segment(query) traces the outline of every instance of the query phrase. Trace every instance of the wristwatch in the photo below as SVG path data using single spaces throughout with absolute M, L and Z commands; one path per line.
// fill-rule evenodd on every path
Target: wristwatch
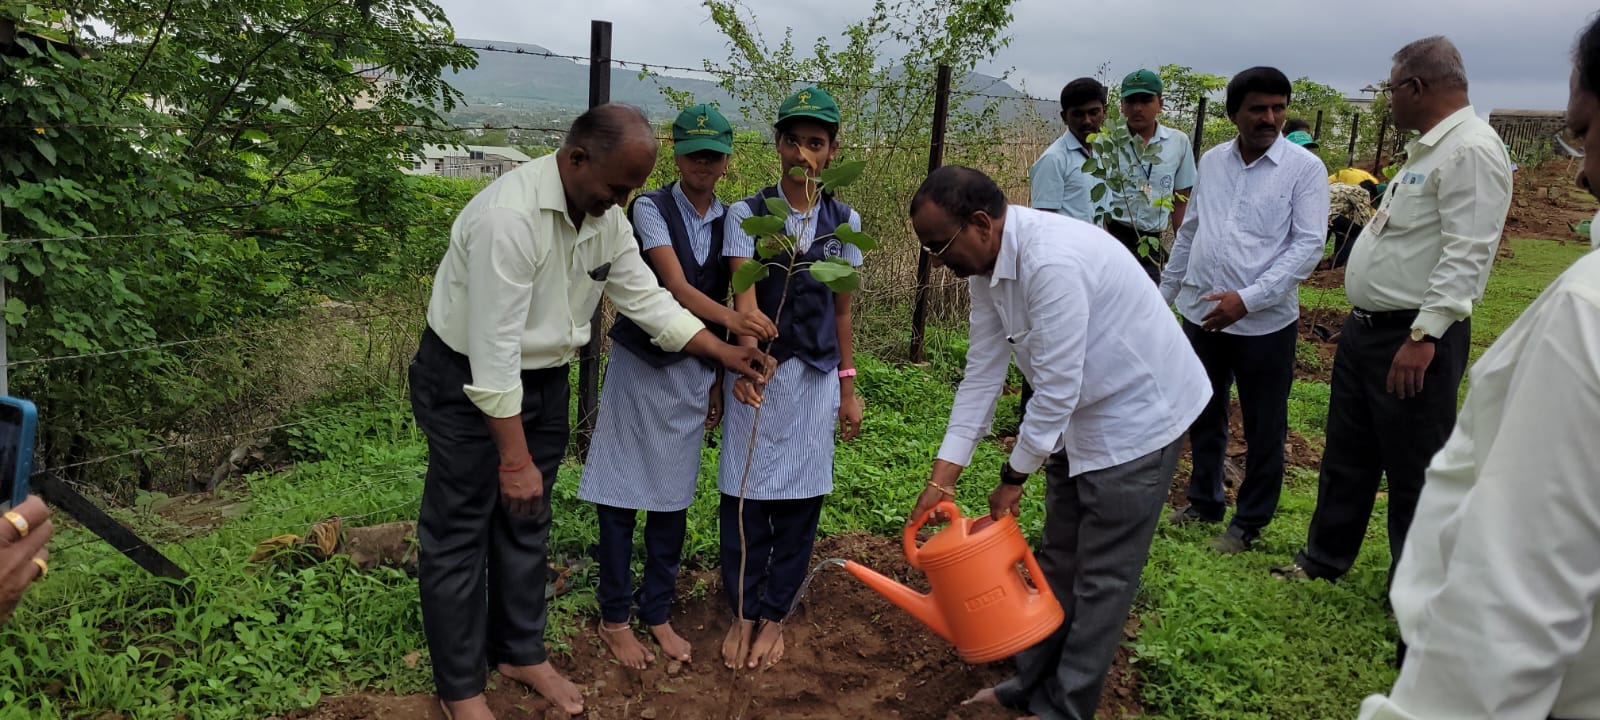
M 1000 479 L 1003 484 L 1016 486 L 1024 484 L 1028 478 L 1028 474 L 1015 471 L 1010 465 L 1008 460 L 1002 464 Z
M 1433 336 L 1426 334 L 1425 330 L 1419 327 L 1412 327 L 1409 338 L 1413 342 L 1423 342 L 1432 343 L 1436 342 L 1437 338 Z

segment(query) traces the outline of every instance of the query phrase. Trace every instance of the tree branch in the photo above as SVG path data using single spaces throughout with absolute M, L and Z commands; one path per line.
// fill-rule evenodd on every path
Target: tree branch
M 116 94 L 115 98 L 111 104 L 115 106 L 119 105 L 133 86 L 137 78 L 147 66 L 163 36 L 167 23 L 171 18 L 171 14 L 176 4 L 176 0 L 168 0 L 154 36 L 150 42 L 139 64 L 130 75 L 125 85 Z

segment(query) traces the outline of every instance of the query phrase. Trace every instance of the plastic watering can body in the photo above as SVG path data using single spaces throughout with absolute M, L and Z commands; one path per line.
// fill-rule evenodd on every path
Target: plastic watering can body
M 964 518 L 954 503 L 942 502 L 905 529 L 904 542 L 908 563 L 926 574 L 932 591 L 923 595 L 851 561 L 844 568 L 954 645 L 964 660 L 973 663 L 991 662 L 1010 656 L 1041 641 L 1059 627 L 1065 617 L 1014 518 Z M 951 523 L 918 548 L 915 535 L 933 513 L 941 509 L 953 519 Z M 1033 583 L 1023 576 L 1021 568 L 1026 567 Z

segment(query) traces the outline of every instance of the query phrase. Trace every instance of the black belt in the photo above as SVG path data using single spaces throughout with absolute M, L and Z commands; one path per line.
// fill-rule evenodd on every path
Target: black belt
M 1350 313 L 1351 317 L 1369 328 L 1410 328 L 1418 313 L 1418 310 L 1370 311 L 1359 308 L 1353 308 Z

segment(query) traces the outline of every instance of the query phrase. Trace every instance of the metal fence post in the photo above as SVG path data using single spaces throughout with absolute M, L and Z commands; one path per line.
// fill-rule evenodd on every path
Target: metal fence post
M 601 311 L 598 304 L 590 321 L 591 336 L 580 357 L 578 411 L 576 441 L 577 454 L 581 462 L 586 458 L 596 419 L 598 402 L 600 351 L 605 332 Z M 611 86 L 612 22 L 595 20 L 591 24 L 591 40 L 589 86 L 589 108 L 610 102 Z
M 921 247 L 919 253 L 909 359 L 915 363 L 925 362 L 925 331 L 930 291 L 932 256 L 926 247 Z M 938 69 L 928 168 L 930 174 L 941 166 L 947 119 L 952 70 L 949 65 L 940 65 Z

